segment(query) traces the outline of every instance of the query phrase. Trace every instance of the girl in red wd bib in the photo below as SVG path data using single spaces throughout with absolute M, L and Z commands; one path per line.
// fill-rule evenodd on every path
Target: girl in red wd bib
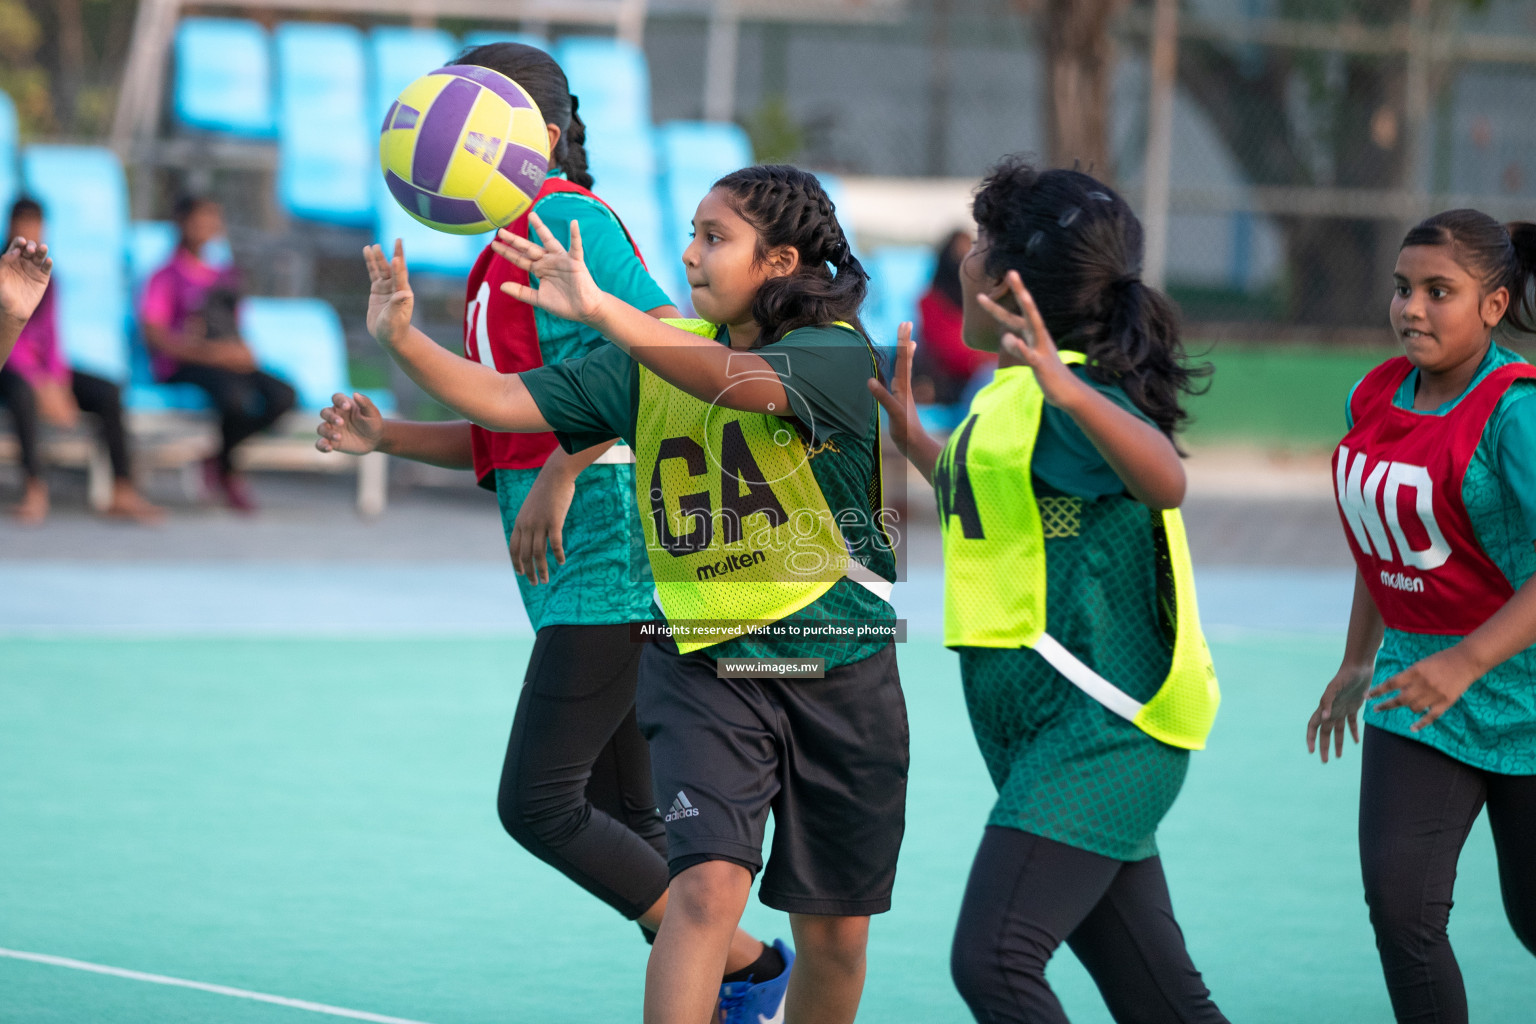
M 1536 954 L 1536 721 L 1536 387 L 1536 368 L 1493 341 L 1497 327 L 1536 330 L 1536 224 L 1502 225 L 1476 210 L 1454 210 L 1433 216 L 1407 233 L 1397 262 L 1390 320 L 1405 353 L 1372 370 L 1353 390 L 1346 409 L 1349 429 L 1334 455 L 1333 468 L 1339 511 L 1358 570 L 1344 660 L 1308 724 L 1308 749 L 1342 754 L 1345 729 L 1359 742 L 1359 713 L 1368 698 L 1384 698 L 1366 710 L 1359 830 L 1365 892 L 1394 1011 L 1399 1021 L 1465 1022 L 1468 1002 L 1446 932 L 1457 860 L 1467 834 L 1485 803 L 1497 849 L 1505 908 L 1518 938 Z

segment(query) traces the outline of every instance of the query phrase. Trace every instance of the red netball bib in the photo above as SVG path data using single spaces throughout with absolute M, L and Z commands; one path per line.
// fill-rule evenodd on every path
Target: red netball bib
M 487 245 L 468 277 L 464 333 L 464 357 L 478 361 L 503 373 L 517 373 L 544 365 L 532 307 L 500 291 L 502 282 L 529 283 L 528 273 L 499 256 Z M 558 443 L 553 433 L 507 433 L 491 431 L 475 425 L 471 429 L 476 480 L 489 487 L 488 476 L 495 469 L 541 468 Z M 507 227 L 508 231 L 526 238 L 530 214 L 540 199 L 557 192 L 573 192 L 603 201 L 588 190 L 560 177 L 548 177 L 530 209 Z M 637 247 L 635 254 L 645 264 Z
M 1413 367 L 1405 357 L 1396 357 L 1369 372 L 1350 399 L 1354 425 L 1335 451 L 1333 462 L 1336 496 L 1347 539 L 1359 569 L 1388 627 L 1406 632 L 1457 635 L 1469 634 L 1496 612 L 1514 593 L 1509 581 L 1479 545 L 1461 494 L 1465 473 L 1489 419 L 1505 391 L 1519 378 L 1536 378 L 1536 367 L 1520 362 L 1493 370 L 1445 415 L 1427 415 L 1396 407 L 1392 400 Z

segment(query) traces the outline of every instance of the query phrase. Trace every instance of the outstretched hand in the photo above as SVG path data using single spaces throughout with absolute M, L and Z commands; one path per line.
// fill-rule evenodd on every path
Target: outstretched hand
M 29 319 L 41 300 L 50 279 L 53 262 L 48 255 L 48 246 L 18 236 L 12 240 L 0 256 L 0 315 L 22 325 Z
M 1014 299 L 1019 311 L 1014 313 L 984 293 L 978 296 L 979 303 L 1005 330 L 1002 340 L 1002 365 L 1024 365 L 1034 370 L 1046 402 L 1057 407 L 1065 404 L 1071 395 L 1084 386 L 1061 359 L 1058 348 L 1044 324 L 1034 300 L 1016 270 L 1009 270 L 1004 279 L 1004 286 Z
M 927 480 L 932 481 L 935 467 L 942 445 L 925 432 L 919 417 L 911 386 L 912 367 L 915 350 L 911 322 L 903 322 L 898 329 L 898 348 L 896 364 L 889 389 L 876 378 L 868 379 L 868 388 L 889 416 L 891 437 L 898 449 Z
M 350 397 L 339 393 L 333 395 L 333 405 L 320 411 L 321 422 L 316 431 L 319 437 L 314 446 L 321 452 L 338 452 L 354 455 L 362 455 L 376 450 L 383 437 L 383 417 L 373 402 L 358 391 Z
M 506 281 L 500 287 L 505 294 L 564 319 L 588 324 L 599 315 L 606 295 L 592 277 L 585 263 L 579 225 L 574 219 L 570 224 L 570 247 L 565 248 L 535 212 L 528 218 L 540 241 L 536 243 L 504 229 L 499 230 L 491 246 L 498 255 L 538 279 L 538 288 Z
M 370 289 L 366 323 L 369 333 L 383 345 L 390 346 L 404 338 L 410 328 L 414 305 L 414 294 L 409 284 L 407 267 L 401 240 L 396 239 L 392 258 L 386 258 L 381 245 L 365 246 L 364 255 L 370 278 Z
M 1309 754 L 1320 751 L 1322 763 L 1328 763 L 1332 747 L 1334 757 L 1342 757 L 1346 730 L 1357 745 L 1360 741 L 1359 714 L 1365 701 L 1371 678 L 1371 671 L 1368 667 L 1364 669 L 1341 668 L 1325 689 L 1317 708 L 1310 717 L 1307 727 L 1307 747 Z
M 912 432 L 923 433 L 911 387 L 912 366 L 916 347 L 912 337 L 912 322 L 902 322 L 898 329 L 896 362 L 889 389 L 877 377 L 871 377 L 867 382 L 870 391 L 889 416 L 891 437 L 900 452 L 906 457 L 911 444 Z

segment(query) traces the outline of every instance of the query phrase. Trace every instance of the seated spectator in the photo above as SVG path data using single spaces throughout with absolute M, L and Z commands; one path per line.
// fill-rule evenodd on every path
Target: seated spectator
M 0 369 L 0 403 L 8 407 L 18 442 L 25 480 L 23 498 L 13 513 L 24 523 L 41 523 L 51 507 L 39 439 L 39 423 L 66 428 L 75 427 L 82 412 L 96 415 L 100 437 L 109 454 L 114 480 L 111 499 L 105 515 L 150 523 L 163 518 L 163 511 L 145 500 L 134 487 L 119 386 L 108 380 L 69 367 L 59 344 L 55 298 L 59 284 L 52 281 L 20 335 L 10 359 Z M 44 228 L 43 208 L 36 201 L 22 197 L 11 208 L 8 236 L 42 243 Z
M 980 373 L 989 373 L 996 365 L 996 355 L 967 348 L 962 338 L 962 297 L 959 267 L 973 244 L 965 231 L 956 231 L 939 245 L 932 284 L 919 301 L 917 330 L 919 343 L 914 354 L 913 395 L 920 404 L 952 405 L 964 400 L 971 381 Z
M 170 261 L 148 280 L 139 315 L 157 381 L 192 384 L 204 390 L 220 415 L 221 448 L 203 467 L 208 490 L 221 493 L 231 509 L 253 511 L 256 505 L 243 479 L 234 470 L 232 456 L 238 444 L 273 424 L 295 404 L 295 391 L 280 379 L 258 370 L 252 352 L 239 335 L 235 312 L 240 293 L 237 274 L 208 265 L 202 258 L 204 247 L 224 233 L 221 207 L 210 199 L 185 197 L 176 204 L 175 219 L 180 233 L 177 249 Z

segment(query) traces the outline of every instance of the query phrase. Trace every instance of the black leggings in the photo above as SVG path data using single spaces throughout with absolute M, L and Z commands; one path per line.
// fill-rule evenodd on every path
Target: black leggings
M 115 479 L 124 480 L 131 478 L 131 468 L 124 426 L 120 387 L 107 379 L 72 370 L 71 385 L 76 403 L 83 412 L 93 414 L 98 418 L 99 436 L 107 449 Z M 25 378 L 13 370 L 0 368 L 0 402 L 9 408 L 20 451 L 22 465 L 27 479 L 40 479 L 43 468 L 38 438 L 39 417 L 35 391 Z
M 1447 936 L 1457 862 L 1468 833 L 1485 803 L 1496 848 L 1504 908 L 1518 939 L 1536 954 L 1536 776 L 1501 775 L 1472 767 L 1422 743 L 1368 725 L 1364 741 L 1359 822 L 1359 838 L 1365 894 L 1396 1019 L 1403 1024 L 1461 1024 L 1469 1019 L 1462 977 Z
M 218 457 L 220 469 L 227 473 L 232 468 L 231 455 L 236 446 L 249 437 L 271 426 L 294 405 L 296 398 L 294 389 L 277 378 L 261 371 L 242 372 L 209 366 L 183 365 L 167 379 L 172 383 L 189 383 L 205 391 L 221 417 L 221 445 Z
M 665 829 L 654 804 L 648 747 L 636 724 L 634 704 L 641 645 L 631 642 L 629 624 L 585 626 L 555 625 L 539 629 L 511 731 L 498 798 L 498 811 L 505 829 L 525 848 L 633 921 L 659 900 L 668 886 Z
M 1065 940 L 1096 983 L 1112 1015 L 1119 1024 L 1205 1024 L 1226 1021 L 1191 962 L 1173 912 L 1159 857 L 1124 863 L 1009 827 L 987 827 L 967 884 L 951 955 L 951 972 L 956 985 L 976 1020 L 982 1024 L 1066 1024 L 1068 1019 L 1045 978 L 1046 964 Z

